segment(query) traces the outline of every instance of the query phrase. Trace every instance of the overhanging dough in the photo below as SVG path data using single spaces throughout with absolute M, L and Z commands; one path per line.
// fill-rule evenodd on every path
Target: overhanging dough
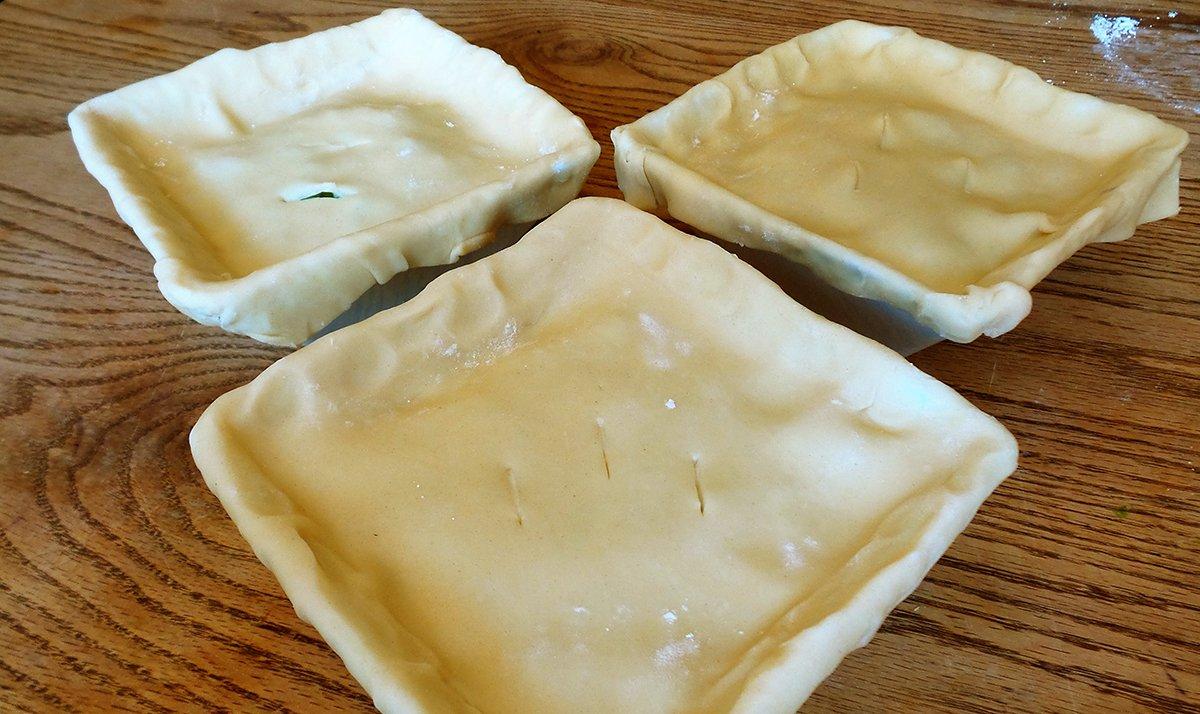
M 384 711 L 592 712 L 691 711 L 792 712 L 850 649 L 864 645 L 883 619 L 918 583 L 991 490 L 1016 467 L 1016 444 L 1001 425 L 887 349 L 807 311 L 735 257 L 620 201 L 580 198 L 543 222 L 513 247 L 442 276 L 410 302 L 325 337 L 272 365 L 250 384 L 221 397 L 204 413 L 191 435 L 192 452 L 205 478 L 262 561 L 275 573 L 302 618 L 314 624 Z
M 172 73 L 144 81 L 88 101 L 69 115 L 72 132 L 86 167 L 109 190 L 118 212 L 156 258 L 155 273 L 165 298 L 193 319 L 274 344 L 297 345 L 335 317 L 369 287 L 411 267 L 449 263 L 485 243 L 499 226 L 542 218 L 575 196 L 600 150 L 582 122 L 490 51 L 473 46 L 410 10 L 392 10 L 362 22 L 247 51 L 223 50 Z
M 777 252 L 806 265 L 842 291 L 895 304 L 951 340 L 966 341 L 1011 330 L 1030 310 L 1029 289 L 1062 261 L 1088 242 L 1123 240 L 1140 224 L 1178 212 L 1179 155 L 1187 141 L 1186 133 L 1140 111 L 1048 85 L 1031 72 L 989 55 L 961 50 L 903 29 L 847 20 L 801 36 L 749 58 L 648 115 L 613 132 L 619 185 L 631 203 L 647 209 L 658 209 L 722 239 Z

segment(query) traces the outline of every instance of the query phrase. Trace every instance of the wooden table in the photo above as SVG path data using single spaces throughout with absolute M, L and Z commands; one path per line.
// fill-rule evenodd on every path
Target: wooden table
M 79 101 L 178 67 L 223 46 L 248 47 L 362 19 L 383 7 L 375 2 L 120 2 L 11 0 L 0 5 L 0 710 L 370 710 L 370 701 L 312 629 L 301 622 L 203 484 L 188 452 L 186 436 L 201 411 L 220 394 L 249 380 L 286 352 L 192 323 L 161 299 L 151 274 L 152 261 L 77 160 L 63 117 Z M 1200 277 L 1200 157 L 1194 145 L 1185 155 L 1181 216 L 1143 227 L 1126 243 L 1087 248 L 1038 286 L 1033 314 L 1011 334 L 966 345 L 940 344 L 913 360 L 1005 423 L 1021 441 L 1022 467 L 983 507 L 973 524 L 866 648 L 852 655 L 814 695 L 805 711 L 1097 712 L 1150 710 L 1200 713 Z M 884 2 L 542 0 L 528 3 L 421 3 L 430 18 L 499 53 L 585 120 L 605 149 L 584 193 L 617 196 L 608 133 L 759 49 L 846 16 L 912 26 L 922 33 L 1028 65 L 1056 84 L 1135 105 L 1195 132 L 1200 126 L 1200 6 L 1153 2 L 1136 11 L 1056 3 L 915 2 L 902 10 Z M 1105 21 L 1129 13 L 1139 24 Z

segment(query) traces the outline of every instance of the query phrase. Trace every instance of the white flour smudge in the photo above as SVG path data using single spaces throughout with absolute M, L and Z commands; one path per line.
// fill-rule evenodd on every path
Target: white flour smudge
M 794 542 L 787 542 L 783 544 L 783 553 L 785 565 L 789 569 L 799 569 L 805 564 L 805 560 L 804 556 Z
M 694 654 L 700 649 L 693 633 L 689 632 L 681 639 L 669 642 L 654 653 L 654 662 L 659 668 L 678 666 L 684 658 Z
M 1096 41 L 1098 51 L 1117 71 L 1118 81 L 1136 86 L 1174 108 L 1200 114 L 1200 105 L 1186 103 L 1178 100 L 1169 89 L 1149 73 L 1133 67 L 1122 56 L 1122 49 L 1133 50 L 1139 41 L 1139 29 L 1143 29 L 1140 20 L 1127 16 L 1110 17 L 1102 14 L 1095 14 L 1089 27 Z M 1169 48 L 1162 47 L 1162 54 L 1169 54 Z
M 1137 29 L 1140 25 L 1140 21 L 1131 17 L 1124 16 L 1116 17 L 1108 17 L 1098 14 L 1093 17 L 1091 25 L 1091 30 L 1096 39 L 1100 42 L 1106 51 L 1106 59 L 1112 59 L 1107 56 L 1107 52 L 1114 50 L 1114 45 L 1121 44 L 1136 37 Z
M 820 543 L 814 537 L 805 535 L 800 545 L 790 541 L 784 543 L 781 547 L 781 551 L 784 563 L 787 569 L 792 570 L 796 570 L 804 567 L 808 561 L 808 554 L 820 548 Z

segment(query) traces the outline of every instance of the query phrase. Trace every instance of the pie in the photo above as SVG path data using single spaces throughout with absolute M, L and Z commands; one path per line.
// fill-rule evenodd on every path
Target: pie
M 297 345 L 338 315 L 370 287 L 412 267 L 447 264 L 486 243 L 500 226 L 544 218 L 576 195 L 600 149 L 583 123 L 490 50 L 476 47 L 411 10 L 391 10 L 358 23 L 247 51 L 224 49 L 175 72 L 143 81 L 88 101 L 73 111 L 68 121 L 85 167 L 108 189 L 117 210 L 155 257 L 155 274 L 165 298 L 195 320 L 273 344 Z
M 891 303 L 947 339 L 965 342 L 1010 331 L 1031 310 L 1030 288 L 1086 243 L 1128 239 L 1137 225 L 1177 213 L 1180 158 L 1188 134 L 1144 112 L 1052 86 L 1028 70 L 986 54 L 961 50 L 903 29 L 846 20 L 777 45 L 696 86 L 660 109 L 613 131 L 618 182 L 627 200 L 639 207 L 663 212 L 721 239 L 782 254 L 846 293 Z
M 573 201 L 508 249 L 437 278 L 413 300 L 319 339 L 273 364 L 254 381 L 217 399 L 191 433 L 192 452 L 206 481 L 264 564 L 273 571 L 301 617 L 316 627 L 383 711 L 528 712 L 703 711 L 793 712 L 848 651 L 866 644 L 889 611 L 911 592 L 988 495 L 1016 466 L 1016 442 L 1002 426 L 895 353 L 807 310 L 733 255 L 617 200 L 592 198 Z

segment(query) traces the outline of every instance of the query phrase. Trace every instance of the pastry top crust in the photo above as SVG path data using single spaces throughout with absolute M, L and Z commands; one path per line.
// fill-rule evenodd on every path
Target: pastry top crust
M 316 626 L 384 711 L 793 711 L 848 651 L 865 643 L 891 609 L 912 590 L 993 488 L 1016 467 L 1016 443 L 1002 426 L 886 348 L 809 312 L 735 257 L 620 201 L 580 198 L 549 218 L 509 249 L 441 276 L 411 302 L 329 335 L 278 361 L 250 384 L 221 397 L 203 414 L 190 439 L 204 478 L 305 619 Z
M 149 79 L 85 102 L 68 116 L 84 165 L 109 191 L 117 210 L 155 257 L 155 273 L 165 298 L 194 319 L 275 344 L 297 345 L 343 311 L 367 288 L 411 267 L 449 263 L 485 243 L 499 226 L 543 218 L 575 196 L 600 149 L 582 122 L 491 51 L 474 46 L 411 10 L 390 10 L 359 23 L 245 51 L 225 49 L 169 74 Z
M 639 207 L 662 210 L 723 239 L 778 252 L 809 266 L 828 282 L 853 295 L 884 300 L 904 309 L 949 339 L 963 341 L 1009 331 L 1030 311 L 1030 288 L 1085 243 L 1126 239 L 1137 225 L 1177 213 L 1179 158 L 1187 133 L 1143 112 L 1049 85 L 1032 72 L 995 57 L 924 38 L 907 29 L 846 20 L 765 50 L 637 121 L 613 131 L 619 183 L 628 200 Z

